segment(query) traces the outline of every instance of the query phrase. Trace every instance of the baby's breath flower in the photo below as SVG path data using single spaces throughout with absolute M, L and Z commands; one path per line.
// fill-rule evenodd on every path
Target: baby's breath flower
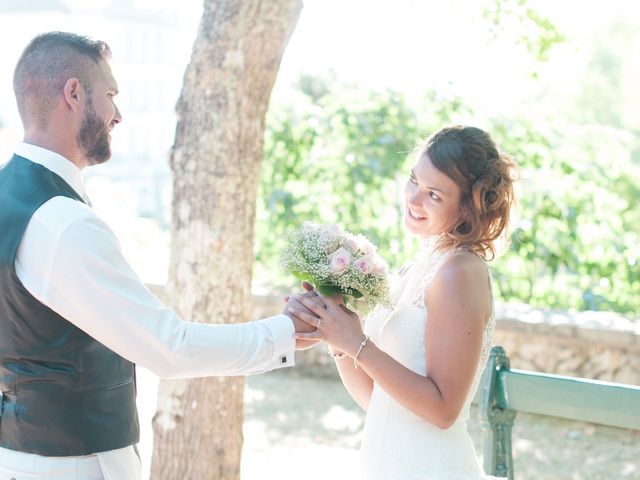
M 285 240 L 285 245 L 280 257 L 280 264 L 283 269 L 300 279 L 310 282 L 324 294 L 331 295 L 342 294 L 364 299 L 370 307 L 389 304 L 389 286 L 386 263 L 376 252 L 376 247 L 363 236 L 345 232 L 335 225 L 322 225 L 306 221 L 302 226 L 288 234 Z

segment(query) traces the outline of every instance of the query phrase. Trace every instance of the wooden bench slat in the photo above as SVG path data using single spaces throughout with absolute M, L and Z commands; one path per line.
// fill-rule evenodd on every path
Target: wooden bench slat
M 498 372 L 497 387 L 501 390 L 496 399 L 500 407 L 533 413 L 630 429 L 640 429 L 640 387 L 586 379 L 576 378 L 511 369 Z

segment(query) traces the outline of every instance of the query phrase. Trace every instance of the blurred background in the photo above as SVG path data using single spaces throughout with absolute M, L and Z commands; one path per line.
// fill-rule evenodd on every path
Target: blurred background
M 292 280 L 277 273 L 277 258 L 283 234 L 304 220 L 334 222 L 370 237 L 395 269 L 411 258 L 417 246 L 402 231 L 400 194 L 412 160 L 411 151 L 425 136 L 448 123 L 469 123 L 488 130 L 520 166 L 519 202 L 510 249 L 493 267 L 499 299 L 543 307 L 584 310 L 612 310 L 635 319 L 640 313 L 640 183 L 640 10 L 633 1 L 587 2 L 532 0 L 454 0 L 449 2 L 308 0 L 284 57 L 268 115 L 264 165 L 257 220 L 255 290 L 266 292 L 293 286 Z M 11 88 L 12 70 L 23 47 L 37 33 L 53 29 L 69 30 L 106 40 L 114 50 L 113 67 L 121 91 L 117 101 L 125 120 L 113 133 L 113 159 L 108 164 L 86 170 L 87 181 L 94 205 L 113 225 L 122 240 L 127 255 L 147 283 L 163 283 L 166 279 L 171 190 L 171 177 L 167 161 L 176 123 L 174 109 L 201 12 L 199 1 L 103 0 L 26 0 L 0 2 L 0 91 L 0 158 L 7 159 L 22 132 Z
M 445 2 L 411 0 L 307 0 L 284 57 L 268 111 L 262 179 L 258 199 L 255 247 L 254 294 L 266 299 L 290 291 L 297 282 L 279 272 L 277 261 L 283 235 L 305 220 L 331 222 L 372 239 L 394 270 L 412 258 L 419 246 L 403 231 L 401 194 L 412 162 L 412 151 L 426 136 L 448 123 L 469 123 L 487 130 L 520 166 L 517 204 L 510 246 L 492 265 L 499 304 L 534 312 L 563 312 L 561 316 L 521 318 L 523 324 L 597 326 L 593 337 L 570 353 L 561 342 L 553 354 L 537 349 L 559 335 L 551 326 L 534 340 L 531 327 L 519 327 L 526 343 L 506 335 L 498 340 L 523 356 L 521 367 L 640 384 L 640 89 L 640 9 L 633 0 L 586 1 L 520 0 L 452 0 Z M 113 48 L 113 69 L 121 92 L 116 100 L 125 120 L 113 131 L 113 158 L 108 164 L 85 170 L 87 188 L 95 208 L 116 231 L 126 256 L 146 283 L 162 285 L 167 281 L 172 188 L 168 159 L 176 124 L 175 108 L 202 8 L 198 0 L 0 0 L 0 163 L 8 160 L 22 133 L 11 85 L 13 68 L 24 46 L 36 34 L 51 30 L 67 30 L 105 40 Z M 277 465 L 284 478 L 295 478 L 302 466 L 328 458 L 309 478 L 346 477 L 350 470 L 335 470 L 337 465 L 353 461 L 363 417 L 339 385 L 324 378 L 279 374 L 248 379 L 242 479 L 264 478 L 264 471 Z M 638 478 L 638 434 L 526 417 L 516 422 L 516 468 L 527 478 Z M 155 379 L 141 375 L 140 401 L 143 423 L 143 461 L 150 457 L 150 419 L 155 407 Z M 308 410 L 297 410 L 316 391 Z

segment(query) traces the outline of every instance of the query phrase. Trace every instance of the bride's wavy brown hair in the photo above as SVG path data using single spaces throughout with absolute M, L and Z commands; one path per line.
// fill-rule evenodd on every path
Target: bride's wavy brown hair
M 457 223 L 442 235 L 438 243 L 438 249 L 449 249 L 462 248 L 475 252 L 486 260 L 492 260 L 496 254 L 496 240 L 507 235 L 510 211 L 514 201 L 514 179 L 515 163 L 507 156 L 500 152 L 489 134 L 478 128 L 458 125 L 446 127 L 429 137 L 420 151 L 420 156 L 426 155 L 437 169 L 456 182 L 461 191 L 460 204 L 460 216 Z

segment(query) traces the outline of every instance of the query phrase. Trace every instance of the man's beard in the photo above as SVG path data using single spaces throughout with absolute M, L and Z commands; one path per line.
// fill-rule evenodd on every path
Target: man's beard
M 83 154 L 89 165 L 95 165 L 103 163 L 110 159 L 111 155 L 109 132 L 103 120 L 97 115 L 90 99 L 88 99 L 84 114 L 77 137 L 77 142 Z

